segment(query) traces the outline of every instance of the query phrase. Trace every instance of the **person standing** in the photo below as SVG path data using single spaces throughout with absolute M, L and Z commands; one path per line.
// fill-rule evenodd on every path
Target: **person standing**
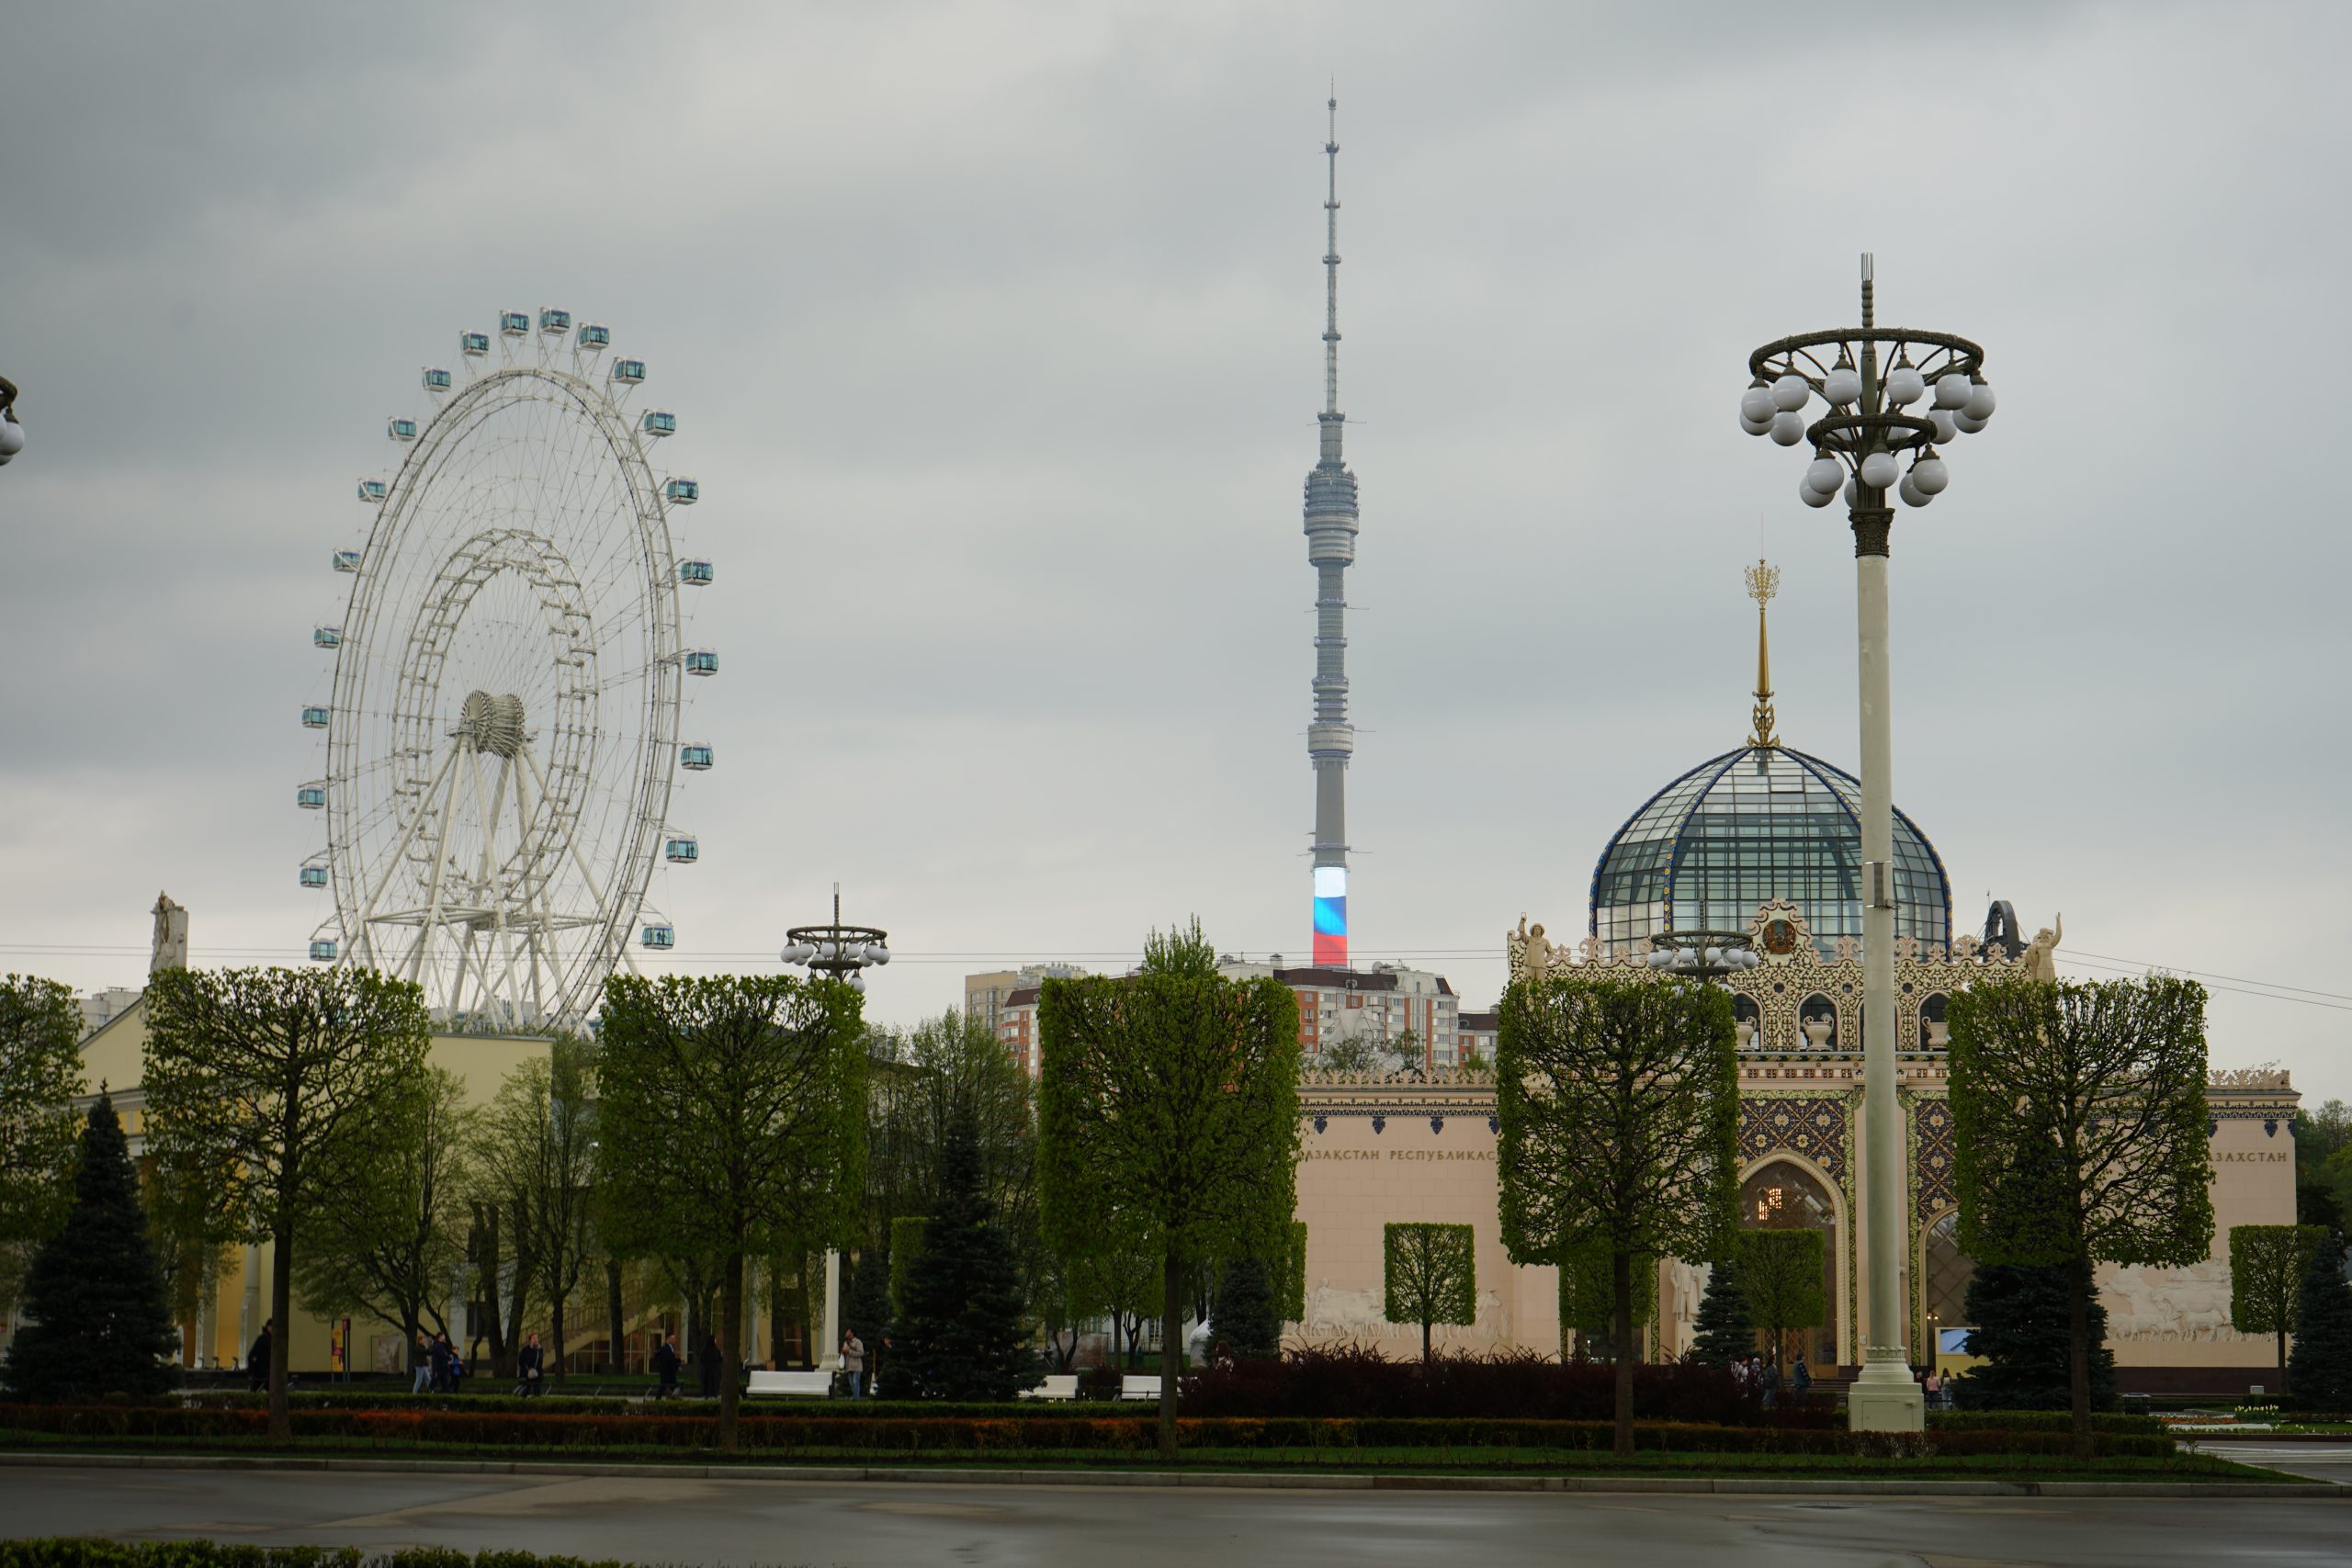
M 1792 1390 L 1799 1404 L 1803 1403 L 1809 1393 L 1813 1381 L 1811 1372 L 1804 1356 L 1801 1352 L 1795 1359 L 1792 1382 Z
M 274 1319 L 266 1320 L 259 1335 L 249 1350 L 247 1359 L 250 1392 L 259 1392 L 266 1389 L 270 1376 L 274 1332 Z
M 529 1335 L 526 1344 L 517 1353 L 518 1383 L 515 1393 L 522 1397 L 535 1397 L 542 1392 L 544 1353 L 537 1332 Z
M 452 1348 L 447 1332 L 435 1336 L 430 1347 L 428 1390 L 435 1393 L 452 1392 L 451 1369 L 454 1359 Z
M 656 1348 L 651 1359 L 659 1380 L 655 1395 L 656 1399 L 674 1397 L 677 1392 L 679 1374 L 682 1360 L 676 1344 L 676 1335 L 673 1332 L 665 1336 Z
M 854 1328 L 846 1329 L 840 1349 L 842 1370 L 848 1382 L 849 1396 L 853 1399 L 865 1397 L 865 1345 L 856 1335 Z

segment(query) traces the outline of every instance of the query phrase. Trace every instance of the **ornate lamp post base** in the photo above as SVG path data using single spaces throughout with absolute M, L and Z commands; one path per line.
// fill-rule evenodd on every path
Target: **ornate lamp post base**
M 1924 1430 L 1925 1393 L 1918 1382 L 1914 1379 L 1902 1347 L 1867 1347 L 1864 1366 L 1848 1393 L 1849 1428 L 1856 1431 L 1917 1432 Z

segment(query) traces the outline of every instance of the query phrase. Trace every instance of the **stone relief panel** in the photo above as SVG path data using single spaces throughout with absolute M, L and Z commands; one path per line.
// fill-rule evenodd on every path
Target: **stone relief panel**
M 2226 1259 L 2214 1257 L 2193 1266 L 2178 1269 L 2135 1265 L 2113 1268 L 2101 1281 L 2101 1294 L 2109 1314 L 2109 1340 L 2234 1341 L 2249 1338 L 2230 1327 L 2231 1279 Z

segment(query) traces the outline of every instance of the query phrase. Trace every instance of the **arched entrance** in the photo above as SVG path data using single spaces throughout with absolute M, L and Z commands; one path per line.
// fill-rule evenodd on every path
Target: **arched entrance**
M 1826 1308 L 1824 1324 L 1791 1337 L 1814 1365 L 1824 1367 L 1838 1364 L 1840 1312 L 1838 1204 L 1829 1188 L 1813 1171 L 1787 1157 L 1774 1157 L 1757 1167 L 1743 1181 L 1741 1191 L 1741 1224 L 1748 1229 L 1812 1229 L 1821 1233 L 1823 1247 L 1823 1293 Z
M 1957 1209 L 1948 1211 L 1928 1226 L 1922 1238 L 1923 1325 L 1921 1362 L 1928 1361 L 1941 1348 L 1939 1336 L 1946 1328 L 1973 1327 L 1966 1313 L 1965 1299 L 1975 1268 L 1973 1258 L 1961 1249 L 1957 1237 Z

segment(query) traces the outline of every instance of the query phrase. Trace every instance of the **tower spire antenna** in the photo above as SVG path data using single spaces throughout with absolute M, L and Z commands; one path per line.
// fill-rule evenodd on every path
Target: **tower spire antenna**
M 1756 601 L 1758 610 L 1758 644 L 1757 682 L 1752 719 L 1754 728 L 1747 743 L 1752 747 L 1777 747 L 1780 743 L 1775 729 L 1776 720 L 1772 702 L 1773 694 L 1770 674 L 1767 606 L 1777 592 L 1781 569 L 1768 564 L 1760 555 L 1758 563 L 1744 570 L 1747 594 Z
M 1327 246 L 1323 260 L 1327 276 L 1327 306 L 1325 333 L 1326 384 L 1325 419 L 1329 426 L 1328 457 L 1337 457 L 1339 427 L 1344 421 L 1337 401 L 1337 357 L 1340 335 L 1336 324 L 1337 277 L 1340 258 L 1337 251 L 1336 220 L 1340 204 L 1336 193 L 1336 159 L 1340 150 L 1336 135 L 1336 85 L 1334 81 L 1327 106 L 1329 126 L 1324 151 L 1327 156 Z
M 1345 671 L 1344 571 L 1353 562 L 1359 528 L 1357 481 L 1345 466 L 1342 451 L 1343 415 L 1338 403 L 1337 249 L 1336 81 L 1327 99 L 1326 287 L 1325 404 L 1318 415 L 1318 460 L 1306 479 L 1304 520 L 1309 559 L 1317 575 L 1316 659 L 1308 750 L 1316 782 L 1316 813 L 1312 849 L 1313 902 L 1312 962 L 1342 967 L 1348 964 L 1348 856 L 1344 795 L 1346 774 L 1353 751 L 1353 728 L 1348 716 L 1349 684 Z

